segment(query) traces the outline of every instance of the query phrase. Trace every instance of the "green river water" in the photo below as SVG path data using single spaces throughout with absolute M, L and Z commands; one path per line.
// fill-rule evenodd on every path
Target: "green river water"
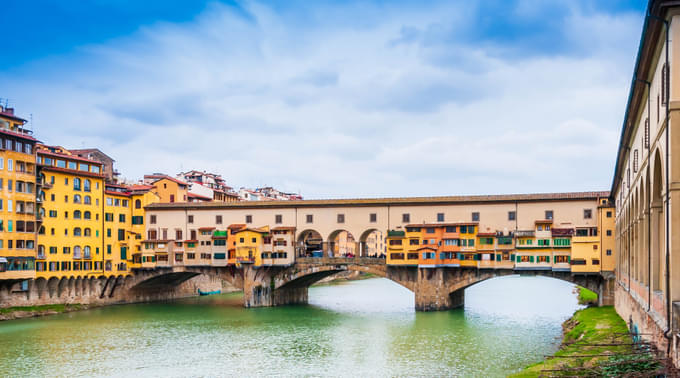
M 251 309 L 241 308 L 241 294 L 227 294 L 181 300 L 172 302 L 113 306 L 40 318 L 0 322 L 0 376 L 61 376 L 65 377 L 94 376 L 164 377 L 265 376 L 334 376 L 357 377 L 402 376 L 504 376 L 557 351 L 561 335 L 561 324 L 579 307 L 571 284 L 548 278 L 511 276 L 486 281 L 466 289 L 466 308 L 442 312 L 418 313 L 413 310 L 414 297 L 410 291 L 386 279 L 371 279 L 309 288 L 309 305 Z

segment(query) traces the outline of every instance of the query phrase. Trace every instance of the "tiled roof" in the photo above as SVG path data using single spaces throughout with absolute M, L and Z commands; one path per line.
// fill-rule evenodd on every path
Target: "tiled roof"
M 38 140 L 31 136 L 27 134 L 16 132 L 10 130 L 4 129 L 0 129 L 0 133 L 7 135 L 16 137 L 31 141 L 33 141 L 37 142 Z
M 20 121 L 24 123 L 28 122 L 26 120 L 19 117 L 18 117 L 12 113 L 11 113 L 4 111 L 0 111 L 0 117 L 8 118 L 12 119 L 16 121 Z
M 48 150 L 40 149 L 38 149 L 37 152 L 40 155 L 46 155 L 56 157 L 62 157 L 66 159 L 91 163 L 101 166 L 102 164 L 101 162 L 77 156 L 78 155 L 71 155 L 53 152 Z
M 352 206 L 412 205 L 416 205 L 490 203 L 536 202 L 543 201 L 559 201 L 592 200 L 609 196 L 609 192 L 605 191 L 598 192 L 582 192 L 560 193 L 491 195 L 455 196 L 427 197 L 372 198 L 350 199 L 308 200 L 280 201 L 252 201 L 230 202 L 182 203 L 160 203 L 149 205 L 148 209 L 160 210 L 165 209 L 169 210 L 176 209 L 217 209 L 240 208 L 276 208 L 309 207 Z

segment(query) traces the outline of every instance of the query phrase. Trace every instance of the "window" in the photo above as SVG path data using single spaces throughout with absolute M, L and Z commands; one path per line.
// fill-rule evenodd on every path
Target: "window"
M 245 223 L 252 223 L 252 215 L 246 215 L 245 218 Z
M 156 224 L 156 215 L 150 215 L 150 219 L 149 223 L 152 224 Z M 188 222 L 191 223 L 193 222 Z M 191 215 L 190 217 L 192 217 Z
M 313 223 L 313 215 L 311 214 L 307 214 L 306 217 L 306 223 Z
M 607 236 L 612 236 L 612 230 L 607 230 L 606 233 Z
M 49 210 L 49 217 L 54 218 L 58 217 L 57 216 L 57 211 L 55 210 Z
M 611 249 L 607 249 L 606 251 L 606 255 L 609 256 L 613 255 L 612 254 L 612 250 Z
M 435 232 L 435 229 L 430 227 L 429 227 L 427 228 L 426 229 L 426 233 L 430 234 Z
M 444 214 L 445 213 L 438 213 L 437 216 L 437 222 L 444 222 L 445 217 Z
M 142 225 L 143 223 L 143 216 L 132 216 L 131 223 L 132 221 L 132 225 Z
M 73 199 L 73 203 L 76 204 L 80 204 L 82 201 L 82 199 L 80 195 L 76 194 L 77 195 L 74 195 Z
M 606 213 L 606 217 L 609 218 L 613 217 L 612 216 L 612 211 L 607 211 Z
M 222 215 L 216 215 L 216 221 L 215 219 L 216 224 L 222 224 Z
M 88 195 L 86 195 L 82 198 L 84 198 L 83 203 L 87 205 L 90 205 L 91 203 L 91 197 Z
M 545 219 L 548 220 L 552 220 L 553 218 L 553 211 L 551 210 L 546 210 L 545 213 Z
M 91 229 L 89 228 L 85 228 L 83 231 L 84 236 L 87 237 L 91 236 Z
M 409 223 L 410 221 L 410 215 L 409 213 L 405 213 L 403 214 L 402 215 L 402 223 Z
M 176 232 L 176 240 L 182 240 L 182 231 L 181 229 L 177 229 Z
M 80 228 L 76 227 L 77 228 L 74 228 L 73 232 L 73 236 L 82 236 L 82 230 Z
M 117 230 L 118 236 L 118 241 L 122 241 L 125 240 L 125 230 L 123 229 L 119 229 Z
M 141 200 L 137 199 L 136 201 L 135 199 L 135 207 L 136 209 L 140 209 L 141 207 Z
M 73 214 L 73 218 L 76 219 L 81 219 L 81 211 L 79 210 L 75 210 Z
M 598 265 L 600 264 L 600 260 L 598 259 L 592 259 L 592 265 Z
M 112 213 L 105 213 L 105 221 L 109 222 L 113 222 L 113 220 L 114 214 Z
M 472 212 L 472 221 L 474 222 L 478 222 L 480 220 L 480 216 L 479 212 Z
M 89 179 L 86 179 L 85 178 L 83 187 L 84 191 L 89 192 L 91 191 L 91 183 Z
M 172 194 L 170 196 L 170 202 L 173 203 L 175 202 L 175 196 L 176 195 Z
M 119 223 L 124 223 L 126 221 L 126 217 L 125 214 L 119 214 Z
M 276 216 L 275 214 L 275 223 L 277 224 L 281 224 L 282 222 L 282 216 L 281 214 L 277 214 Z
M 508 219 L 509 221 L 513 221 L 516 220 L 516 212 L 514 211 L 509 211 L 508 214 Z
M 344 223 L 345 221 L 345 215 L 343 214 L 337 214 L 337 223 Z
M 194 223 L 194 216 L 192 215 L 188 215 L 187 218 L 187 223 L 192 224 Z M 152 215 L 151 222 L 153 224 L 157 223 L 156 222 L 156 220 L 155 215 Z
M 73 181 L 73 190 L 77 190 L 80 191 L 81 189 L 81 182 L 80 178 L 74 178 Z
M 12 159 L 8 159 L 7 162 L 7 170 L 9 171 L 13 171 L 13 161 Z
M 370 213 L 369 216 L 369 222 L 373 223 L 377 222 L 377 214 L 375 213 Z
M 584 209 L 584 219 L 591 219 L 592 217 L 592 209 Z

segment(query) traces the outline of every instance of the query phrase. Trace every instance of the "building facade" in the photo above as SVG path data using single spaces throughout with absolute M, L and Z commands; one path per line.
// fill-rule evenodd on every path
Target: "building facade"
M 673 1 L 653 0 L 649 2 L 626 108 L 611 191 L 612 198 L 616 204 L 615 249 L 617 253 L 616 268 L 617 274 L 616 309 L 623 318 L 629 321 L 631 327 L 645 333 L 643 337 L 655 341 L 661 348 L 670 351 L 677 364 L 678 320 L 680 313 L 680 239 L 680 122 L 680 23 L 680 7 Z
M 15 116 L 13 108 L 4 108 L 0 106 L 0 213 L 2 217 L 0 221 L 0 280 L 6 280 L 17 281 L 35 278 L 36 238 L 36 233 L 41 224 L 37 212 L 36 154 L 35 150 L 36 140 L 25 126 L 26 120 Z

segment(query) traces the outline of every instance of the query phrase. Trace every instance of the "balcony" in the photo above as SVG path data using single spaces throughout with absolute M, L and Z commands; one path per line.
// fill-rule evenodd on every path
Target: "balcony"
M 515 237 L 533 237 L 535 236 L 535 232 L 532 230 L 525 230 L 521 231 L 519 230 L 514 232 Z
M 401 237 L 405 236 L 405 232 L 404 231 L 400 231 L 392 230 L 393 231 L 388 231 L 387 236 L 390 237 Z

